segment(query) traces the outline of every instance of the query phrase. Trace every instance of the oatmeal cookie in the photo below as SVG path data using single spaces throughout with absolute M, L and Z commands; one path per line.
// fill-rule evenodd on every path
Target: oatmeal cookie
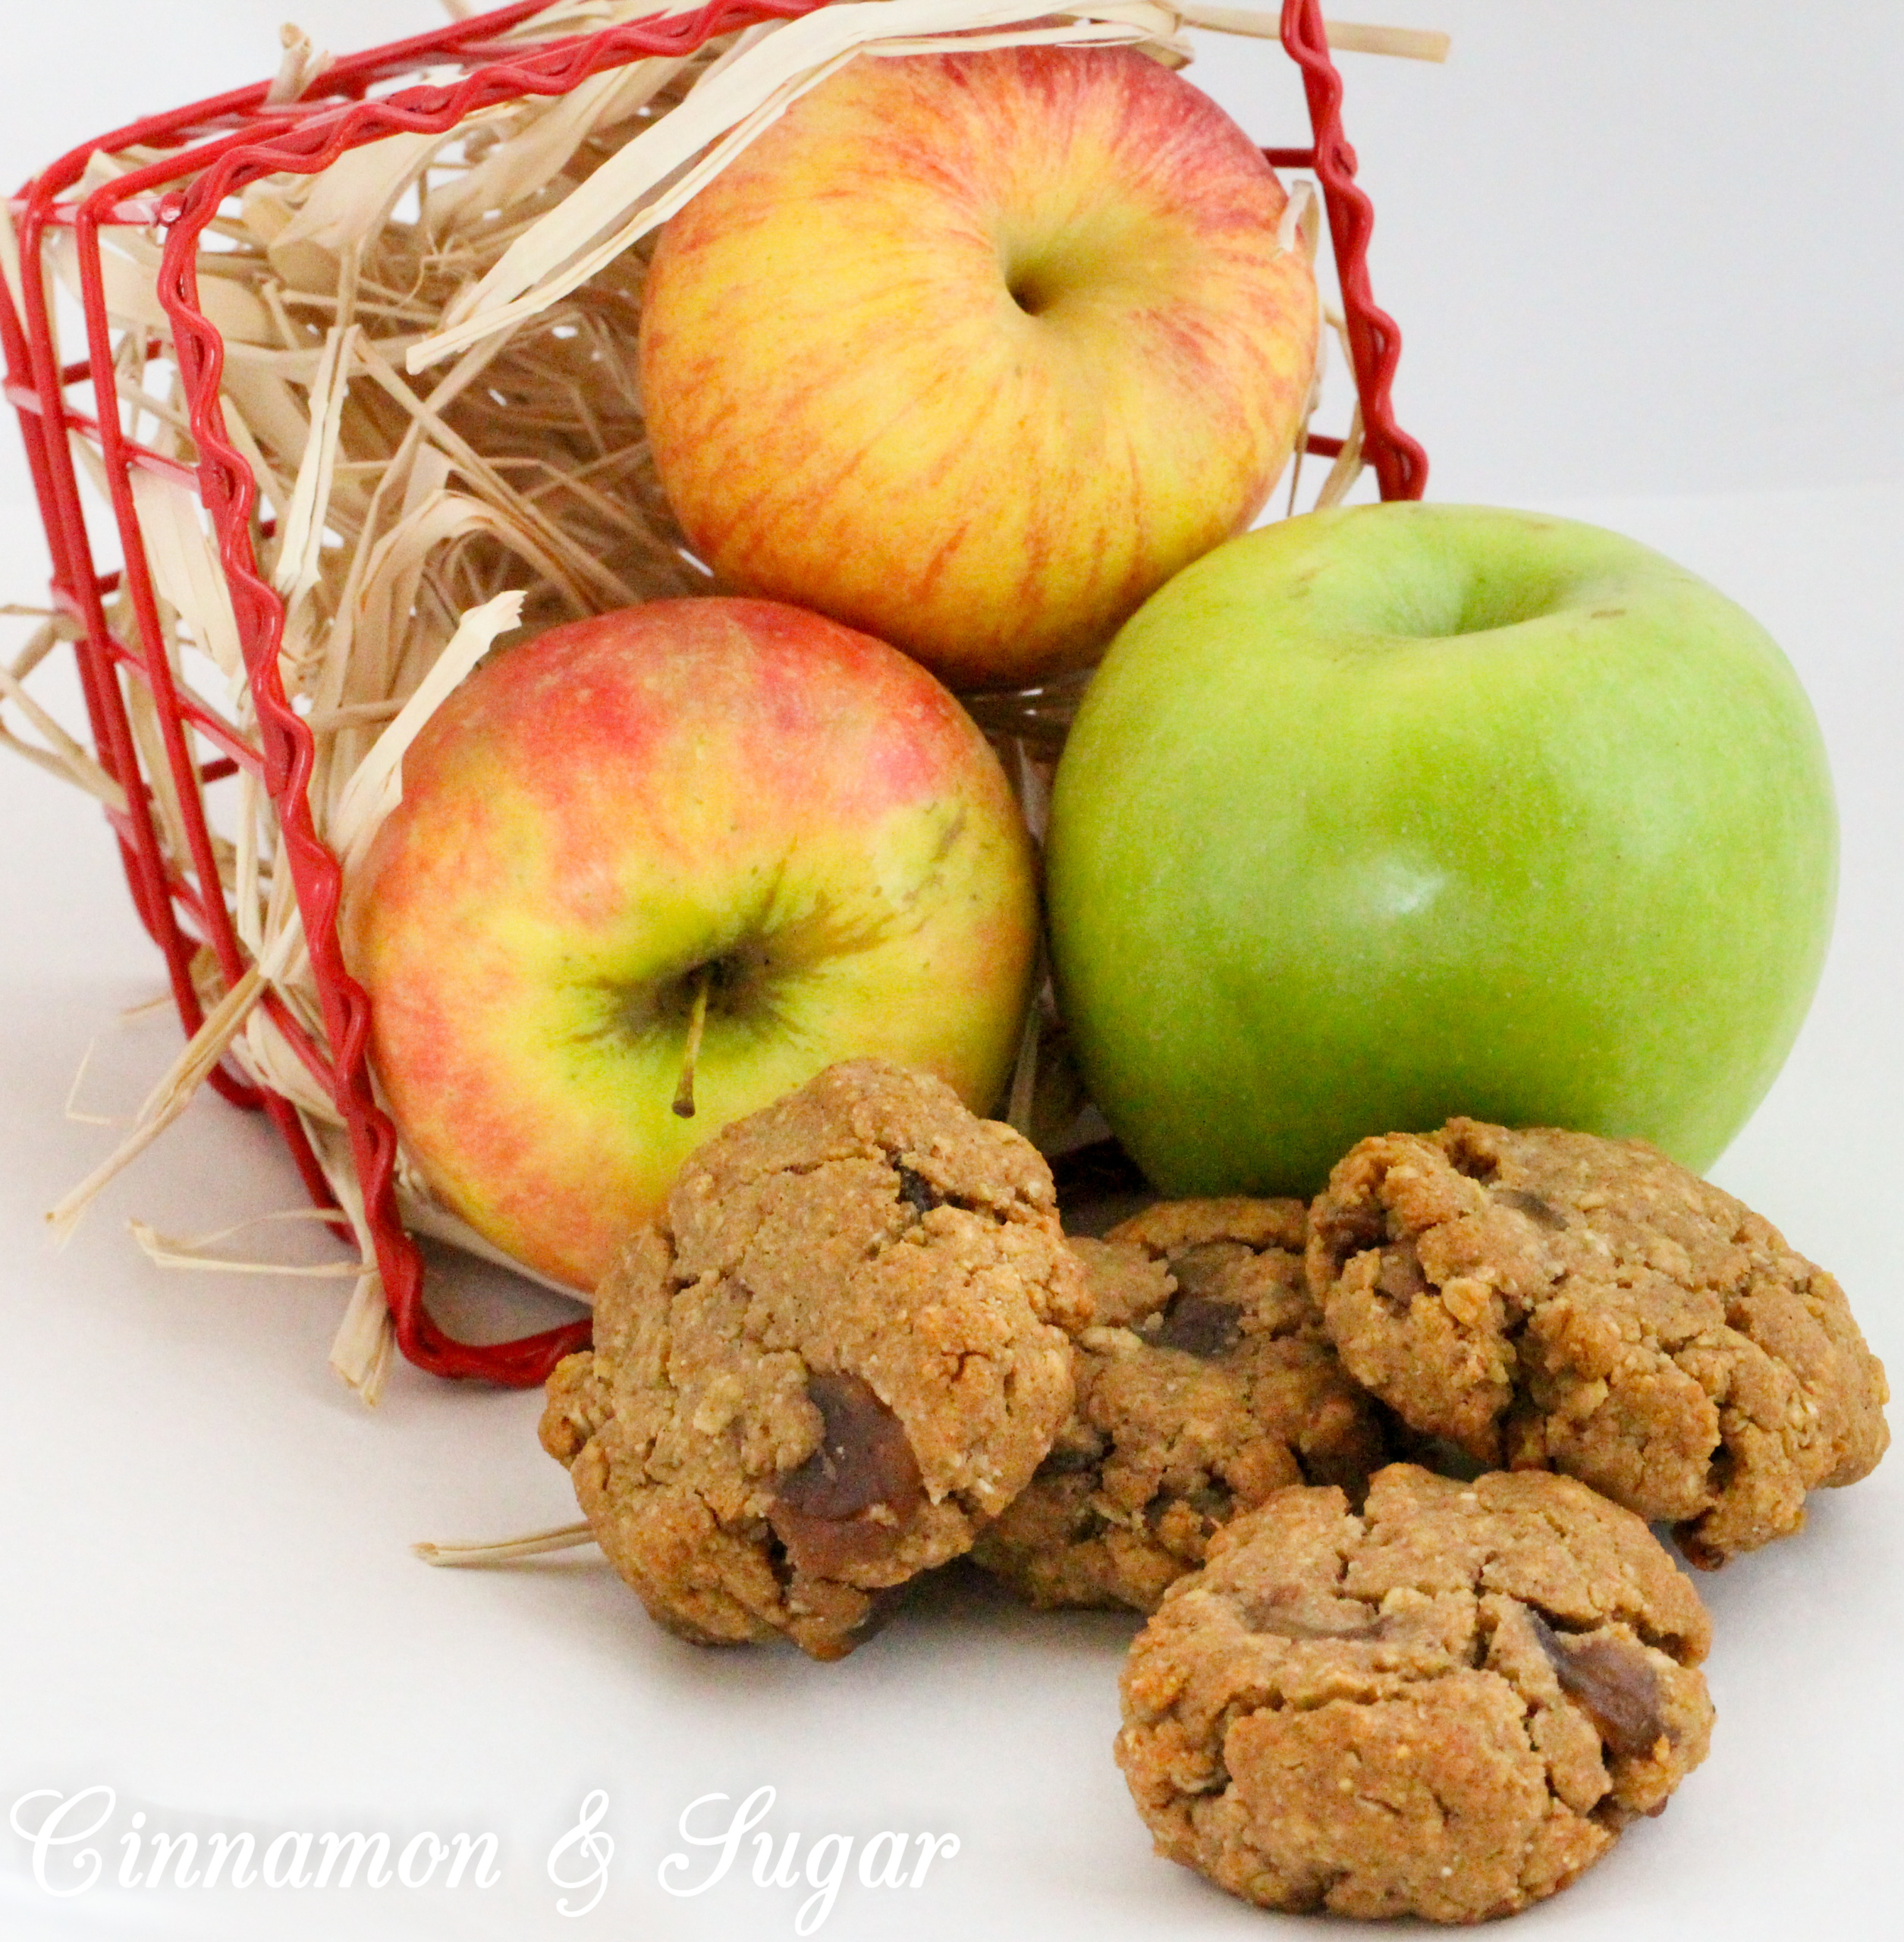
M 635 1236 L 597 1294 L 594 1350 L 564 1360 L 551 1377 L 541 1433 L 545 1448 L 569 1466 L 578 1499 L 605 1553 L 660 1623 L 699 1643 L 757 1641 L 785 1633 L 816 1658 L 841 1657 L 862 1636 L 881 1591 L 958 1554 L 1029 1480 L 1069 1413 L 1073 1399 L 1070 1336 L 1090 1312 L 1081 1271 L 1060 1235 L 1048 1169 L 1035 1149 L 1005 1127 L 976 1118 L 939 1080 L 874 1061 L 838 1064 L 765 1111 L 727 1127 L 688 1161 L 671 1193 L 665 1219 Z
M 1338 1164 L 1312 1211 L 1310 1281 L 1347 1369 L 1422 1435 L 1447 1439 L 1478 1463 L 1566 1471 L 1647 1519 L 1670 1521 L 1689 1558 L 1705 1567 L 1800 1528 L 1809 1490 L 1855 1482 L 1874 1468 L 1887 1445 L 1885 1379 L 1833 1278 L 1794 1252 L 1769 1223 L 1645 1144 L 1547 1129 L 1515 1130 L 1457 1118 L 1433 1136 L 1392 1135 L 1362 1142 Z
M 973 1557 L 1041 1607 L 1123 1605 L 1149 1612 L 1174 1579 L 1202 1563 L 1211 1533 L 1228 1519 L 1292 1482 L 1339 1482 L 1358 1497 L 1384 1456 L 1378 1406 L 1344 1375 L 1303 1279 L 1307 1211 L 1299 1201 L 1230 1199 L 1158 1204 L 1116 1227 L 1103 1240 L 1073 1239 L 1092 1290 L 1096 1318 L 1077 1347 L 1076 1409 L 1031 1484 L 976 1544 Z
M 1709 1642 L 1709 1621 L 1692 1587 L 1640 1519 L 1570 1478 L 1541 1472 L 1493 1472 L 1466 1484 L 1399 1463 L 1378 1473 L 1359 1516 L 1335 1488 L 1290 1488 L 1216 1534 L 1205 1568 L 1175 1584 L 1133 1645 L 1124 1673 L 1117 1758 L 1160 1854 L 1199 1870 L 1231 1893 L 1271 1909 L 1464 1923 L 1510 1913 L 1564 1887 L 1610 1847 L 1632 1817 L 1655 1813 L 1707 1749 L 1712 1711 L 1698 1664 Z

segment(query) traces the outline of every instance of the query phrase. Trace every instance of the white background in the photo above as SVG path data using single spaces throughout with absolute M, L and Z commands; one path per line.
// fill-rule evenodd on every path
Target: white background
M 787 1936 L 796 1897 L 731 1879 L 702 1898 L 671 1901 L 654 1881 L 690 1800 L 774 1786 L 776 1833 L 955 1832 L 964 1845 L 919 1891 L 844 1890 L 825 1935 L 1294 1935 L 1153 1859 L 1108 1757 L 1124 1620 L 1035 1619 L 971 1585 L 938 1592 L 843 1666 L 814 1667 L 790 1652 L 699 1653 L 660 1636 L 591 1554 L 516 1574 L 435 1574 L 410 1560 L 410 1539 L 512 1533 L 573 1516 L 562 1475 L 534 1447 L 535 1398 L 444 1387 L 403 1371 L 369 1416 L 323 1368 L 343 1284 L 165 1274 L 137 1253 L 127 1218 L 190 1233 L 299 1199 L 266 1127 L 205 1099 L 55 1255 L 39 1216 L 111 1148 L 112 1130 L 65 1117 L 68 1087 L 91 1045 L 83 1109 L 128 1111 L 176 1045 L 166 1019 L 115 1017 L 159 988 L 156 957 L 133 922 L 102 819 L 57 784 L 0 756 L 0 1797 L 105 1783 L 156 1827 L 496 1830 L 506 1879 L 489 1893 L 45 1897 L 0 1824 L 0 1933 L 9 1937 L 616 1934 Z M 1904 173 L 1904 13 L 1875 4 L 1698 5 L 1692 0 L 1371 0 L 1371 17 L 1453 31 L 1446 68 L 1344 56 L 1348 125 L 1377 208 L 1374 286 L 1403 328 L 1400 416 L 1430 449 L 1433 495 L 1557 507 L 1632 530 L 1718 581 L 1783 641 L 1814 696 L 1833 756 L 1846 832 L 1840 924 L 1820 1000 L 1784 1078 L 1715 1174 L 1841 1275 L 1877 1349 L 1903 1369 L 1904 1042 L 1896 999 L 1904 804 L 1895 752 L 1904 722 L 1904 375 L 1896 193 Z M 1708 1938 L 1888 1932 L 1904 1733 L 1904 1462 L 1818 1504 L 1808 1532 L 1700 1582 L 1715 1612 L 1714 1754 L 1661 1820 L 1638 1827 L 1580 1885 L 1519 1922 L 1529 1936 Z M 11 1 L 0 64 L 0 175 L 9 187 L 83 136 L 271 71 L 281 0 L 177 0 L 161 14 L 116 0 Z M 563 1921 L 541 1863 L 592 1788 L 610 1793 L 614 1889 L 592 1917 Z M 1280 54 L 1221 42 L 1195 72 L 1265 141 L 1296 138 Z M 0 599 L 39 599 L 46 565 L 11 432 L 0 427 Z M 422 0 L 311 0 L 301 17 L 321 43 L 344 49 L 435 24 Z

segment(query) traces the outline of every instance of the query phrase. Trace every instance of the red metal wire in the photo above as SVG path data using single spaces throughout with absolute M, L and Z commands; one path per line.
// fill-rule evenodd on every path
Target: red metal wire
M 548 0 L 519 4 L 335 62 L 294 104 L 272 105 L 263 83 L 136 123 L 72 150 L 27 184 L 14 204 L 23 268 L 22 315 L 0 287 L 0 345 L 48 535 L 55 603 L 80 624 L 79 653 L 90 731 L 102 764 L 125 792 L 124 808 L 110 812 L 136 908 L 165 956 L 182 1023 L 189 1033 L 203 1021 L 193 965 L 209 947 L 228 988 L 247 963 L 217 877 L 203 788 L 241 765 L 259 771 L 272 799 L 313 964 L 328 1047 L 319 1045 L 275 993 L 264 1001 L 275 1023 L 343 1116 L 400 1350 L 414 1364 L 441 1375 L 533 1385 L 589 1334 L 585 1321 L 501 1344 L 467 1344 L 446 1334 L 427 1311 L 421 1255 L 400 1221 L 394 1191 L 397 1134 L 374 1098 L 368 1064 L 369 1004 L 344 967 L 337 930 L 341 872 L 316 831 L 307 789 L 315 751 L 310 729 L 288 704 L 278 666 L 284 608 L 259 570 L 252 535 L 256 481 L 227 434 L 218 394 L 225 347 L 199 301 L 199 240 L 226 199 L 261 176 L 321 171 L 346 151 L 396 133 L 446 133 L 479 109 L 526 98 L 564 95 L 592 75 L 649 55 L 686 55 L 720 33 L 812 11 L 825 0 L 713 0 L 697 11 L 517 49 L 498 37 L 542 10 Z M 102 228 L 158 222 L 168 228 L 159 282 L 199 457 L 194 476 L 223 561 L 260 727 L 256 749 L 180 693 L 171 667 L 130 482 L 135 467 L 181 468 L 124 435 L 115 382 L 99 240 Z M 1390 398 L 1400 334 L 1371 297 L 1365 254 L 1373 214 L 1340 124 L 1341 85 L 1329 53 L 1318 0 L 1284 0 L 1283 42 L 1302 71 L 1314 145 L 1265 151 L 1279 166 L 1315 166 L 1330 221 L 1368 456 L 1384 498 L 1419 497 L 1427 473 L 1422 448 L 1396 426 Z M 168 780 L 184 812 L 189 858 L 167 856 L 119 683 L 143 680 L 156 702 Z M 80 273 L 89 357 L 58 365 L 42 261 L 48 231 L 70 231 Z M 124 562 L 121 573 L 99 571 L 80 504 L 69 439 L 76 432 L 99 446 Z M 212 1081 L 227 1096 L 271 1114 L 317 1205 L 336 1203 L 289 1102 L 221 1067 Z M 74 201 L 64 200 L 96 152 L 118 153 L 138 144 L 165 156 Z M 140 636 L 135 645 L 114 636 L 104 602 L 122 591 Z M 373 96 L 372 89 L 448 68 L 462 74 Z M 96 412 L 79 412 L 66 392 L 93 383 Z M 1316 434 L 1307 449 L 1333 457 L 1342 442 Z M 209 762 L 193 753 L 194 735 L 219 752 Z
M 1366 259 L 1375 214 L 1369 199 L 1355 182 L 1356 159 L 1343 131 L 1341 115 L 1343 85 L 1328 48 L 1321 0 L 1285 0 L 1282 20 L 1283 45 L 1301 70 L 1315 137 L 1313 165 L 1321 188 L 1329 223 L 1362 420 L 1364 454 L 1375 471 L 1384 500 L 1420 499 L 1425 489 L 1428 462 L 1421 444 L 1400 429 L 1394 416 L 1390 392 L 1400 349 L 1400 334 L 1393 319 L 1374 304 Z
M 15 318 L 10 300 L 0 306 L 0 338 L 6 349 L 10 393 L 30 391 L 35 408 L 17 412 L 52 553 L 53 602 L 79 621 L 83 630 L 78 658 L 89 723 L 99 762 L 124 793 L 124 808 L 111 814 L 136 910 L 162 952 L 176 1007 L 189 1035 L 203 1018 L 192 973 L 198 942 L 181 929 L 171 889 L 171 875 L 157 832 L 150 790 L 141 768 L 113 662 L 124 649 L 114 640 L 103 602 L 119 580 L 95 571 L 69 443 L 62 372 L 55 360 L 46 277 L 39 273 L 41 224 L 30 202 L 18 225 L 24 318 Z M 268 1104 L 262 1093 L 222 1067 L 211 1075 L 214 1087 L 235 1102 L 253 1107 Z M 196 787 L 189 797 L 187 815 L 200 815 Z

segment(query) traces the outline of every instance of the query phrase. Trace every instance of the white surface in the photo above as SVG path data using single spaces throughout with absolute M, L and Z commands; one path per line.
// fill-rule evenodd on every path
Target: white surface
M 176 1043 L 163 1016 L 117 1024 L 115 1011 L 159 988 L 99 818 L 36 771 L 0 758 L 0 1805 L 35 1790 L 113 1786 L 118 1812 L 101 1838 L 109 1876 L 135 1812 L 167 1830 L 497 1834 L 504 1879 L 492 1890 L 115 1893 L 51 1900 L 0 1819 L 0 1934 L 11 1938 L 313 1937 L 788 1936 L 806 1892 L 755 1887 L 741 1866 L 705 1896 L 673 1900 L 655 1882 L 691 1800 L 775 1787 L 774 1834 L 953 1833 L 963 1845 L 915 1891 L 846 1886 L 820 1933 L 834 1937 L 1296 1934 L 1153 1859 L 1108 1756 L 1118 1659 L 1133 1623 L 1110 1617 L 1035 1618 L 969 1583 L 937 1590 L 844 1664 L 816 1667 L 790 1651 L 702 1654 L 660 1636 L 592 1554 L 509 1573 L 435 1573 L 410 1558 L 412 1539 L 507 1534 L 573 1516 L 563 1475 L 534 1447 L 535 1398 L 447 1387 L 402 1371 L 380 1413 L 367 1415 L 323 1367 L 342 1284 L 169 1274 L 147 1265 L 126 1233 L 129 1215 L 192 1233 L 300 1199 L 267 1127 L 205 1098 L 54 1255 L 39 1215 L 111 1147 L 112 1131 L 64 1117 L 68 1087 L 96 1038 L 81 1106 L 130 1111 Z M 1840 924 L 1819 1001 L 1785 1076 L 1716 1174 L 1842 1276 L 1877 1351 L 1904 1369 L 1904 1268 L 1896 1183 L 1904 1169 L 1904 1032 L 1896 1001 L 1904 798 L 1894 753 L 1904 720 L 1896 321 L 1880 308 L 1890 247 L 1845 255 L 1827 239 L 1862 218 L 1895 238 L 1879 184 L 1827 209 L 1792 137 L 1823 117 L 1829 141 L 1880 160 L 1877 99 L 1901 44 L 1888 9 L 1815 7 L 1789 49 L 1782 8 L 1664 6 L 1375 5 L 1366 14 L 1452 25 L 1462 39 L 1447 73 L 1350 66 L 1350 123 L 1379 206 L 1377 288 L 1409 333 L 1404 396 L 1449 489 L 1586 514 L 1657 543 L 1744 601 L 1786 646 L 1821 712 L 1846 823 Z M 1904 1461 L 1822 1499 L 1807 1533 L 1699 1581 L 1715 1612 L 1714 1754 L 1658 1821 L 1641 1824 L 1574 1890 L 1518 1921 L 1518 1934 L 1683 1942 L 1887 1932 L 1904 1730 Z M 119 42 L 128 8 L 68 0 L 55 24 L 86 49 L 83 88 L 47 17 L 9 18 L 0 150 L 9 181 L 86 130 L 270 65 L 278 5 L 181 1 L 158 45 Z M 611 1892 L 589 1916 L 564 1919 L 543 1864 L 592 1789 L 611 1796 Z M 1675 125 L 1674 162 L 1702 219 L 1696 238 L 1653 226 L 1673 198 L 1609 183 Z M 36 528 L 15 493 L 0 492 L 0 597 L 34 598 L 46 570 Z M 332 45 L 429 24 L 420 5 L 335 1 L 304 16 Z M 1441 183 L 1491 181 L 1450 262 L 1427 239 L 1456 236 Z M 1661 490 L 1836 479 L 1841 490 L 1670 499 Z M 1630 88 L 1620 76 L 1657 53 L 1679 78 Z M 1616 140 L 1609 105 L 1632 99 L 1640 134 Z M 1824 61 L 1849 102 L 1824 111 Z M 250 58 L 222 39 L 247 21 Z

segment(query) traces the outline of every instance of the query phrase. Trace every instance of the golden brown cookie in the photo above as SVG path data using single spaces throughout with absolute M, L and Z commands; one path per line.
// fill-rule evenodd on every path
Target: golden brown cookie
M 872 1061 L 838 1064 L 765 1111 L 729 1126 L 689 1161 L 670 1196 L 665 1221 L 636 1235 L 597 1294 L 594 1350 L 565 1360 L 552 1375 L 541 1433 L 545 1448 L 569 1466 L 578 1498 L 605 1551 L 660 1623 L 699 1643 L 765 1640 L 783 1632 L 817 1658 L 841 1657 L 862 1636 L 879 1592 L 959 1554 L 1032 1476 L 1072 1406 L 1070 1328 L 1089 1315 L 1081 1271 L 1060 1235 L 1048 1169 L 1035 1150 L 1006 1127 L 976 1119 L 939 1080 Z
M 973 1557 L 1041 1607 L 1123 1605 L 1149 1612 L 1171 1582 L 1202 1561 L 1211 1533 L 1228 1519 L 1292 1482 L 1338 1482 L 1358 1497 L 1384 1455 L 1378 1407 L 1343 1372 L 1303 1279 L 1307 1211 L 1299 1201 L 1236 1199 L 1164 1202 L 1116 1227 L 1104 1240 L 1073 1240 L 1091 1287 L 1096 1321 L 1079 1341 L 1075 1411 L 1030 1485 L 977 1541 Z
M 1228 1891 L 1271 1909 L 1463 1923 L 1509 1914 L 1565 1886 L 1607 1849 L 1634 1815 L 1655 1813 L 1707 1749 L 1712 1711 L 1701 1674 L 1710 1625 L 1694 1589 L 1641 1520 L 1571 1479 L 1541 1472 L 1492 1473 L 1466 1484 L 1400 1463 L 1378 1472 L 1359 1516 L 1337 1488 L 1291 1488 L 1216 1534 L 1205 1570 L 1177 1582 L 1133 1645 L 1124 1673 L 1117 1758 L 1160 1854 L 1202 1871 Z
M 1795 1253 L 1768 1223 L 1647 1145 L 1547 1129 L 1515 1130 L 1456 1118 L 1434 1136 L 1391 1135 L 1362 1142 L 1338 1164 L 1312 1210 L 1309 1277 L 1346 1368 L 1417 1430 L 1454 1443 L 1478 1463 L 1566 1471 L 1649 1519 L 1670 1520 L 1689 1559 L 1706 1567 L 1801 1527 L 1808 1491 L 1857 1481 L 1875 1466 L 1887 1443 L 1886 1381 L 1833 1277 Z

